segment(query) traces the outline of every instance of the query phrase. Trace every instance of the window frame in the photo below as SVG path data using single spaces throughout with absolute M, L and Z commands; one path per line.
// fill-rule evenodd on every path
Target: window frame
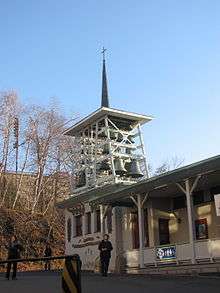
M 71 218 L 68 218 L 66 223 L 67 235 L 67 239 L 68 243 L 71 242 L 72 236 L 72 223 Z
M 86 215 L 86 222 L 85 220 L 86 228 L 86 234 L 85 232 L 86 235 L 91 234 L 92 234 L 91 227 L 91 212 L 89 211 L 90 212 L 86 212 L 85 217 Z
M 83 228 L 82 226 L 83 224 L 82 219 L 82 215 L 76 215 L 75 218 L 75 237 L 79 237 L 82 236 L 83 232 Z
M 96 220 L 96 224 L 95 231 L 96 233 L 100 233 L 101 231 L 101 212 L 99 208 L 98 210 L 96 210 L 95 214 Z

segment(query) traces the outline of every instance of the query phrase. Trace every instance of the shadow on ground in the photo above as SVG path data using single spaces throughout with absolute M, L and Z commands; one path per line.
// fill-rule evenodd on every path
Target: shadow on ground
M 203 278 L 193 277 L 195 278 L 185 277 L 178 278 L 172 277 L 172 278 L 140 276 L 123 276 L 111 275 L 107 278 L 91 274 L 82 274 L 82 293 L 124 293 L 140 293 L 138 292 L 166 293 L 170 292 L 177 293 L 220 293 L 220 278 L 213 278 L 209 277 Z M 61 293 L 61 274 L 57 272 L 27 272 L 27 273 L 18 273 L 18 280 L 14 281 L 5 280 L 4 275 L 0 273 L 0 293 L 19 293 Z

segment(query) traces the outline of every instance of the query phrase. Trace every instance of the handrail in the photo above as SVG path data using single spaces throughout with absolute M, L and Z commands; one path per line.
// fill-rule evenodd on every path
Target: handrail
M 52 260 L 65 259 L 69 258 L 77 260 L 79 260 L 79 256 L 75 254 L 73 255 L 66 255 L 56 256 L 48 257 L 32 258 L 27 258 L 11 259 L 1 261 L 0 259 L 0 264 L 10 263 L 15 262 L 32 262 L 43 261 Z

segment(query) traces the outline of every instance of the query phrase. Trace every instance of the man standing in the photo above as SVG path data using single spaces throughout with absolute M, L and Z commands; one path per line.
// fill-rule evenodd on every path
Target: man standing
M 14 235 L 12 235 L 9 244 L 5 246 L 8 251 L 8 260 L 15 260 L 20 258 L 20 252 L 23 248 L 22 247 L 19 243 L 16 236 Z M 17 262 L 15 261 L 13 262 L 11 262 L 7 263 L 7 267 L 6 278 L 9 280 L 10 277 L 11 265 L 13 266 L 12 280 L 16 280 L 17 266 Z
M 106 276 L 107 278 L 108 269 L 111 256 L 111 252 L 113 248 L 111 242 L 109 240 L 109 235 L 107 234 L 105 234 L 102 241 L 100 243 L 98 249 L 100 250 L 100 254 L 101 268 L 102 276 Z
M 44 253 L 44 256 L 47 257 L 51 257 L 52 255 L 52 250 L 49 243 L 47 243 L 46 246 Z M 48 270 L 50 270 L 51 269 L 50 260 L 46 260 L 45 263 L 45 271 Z

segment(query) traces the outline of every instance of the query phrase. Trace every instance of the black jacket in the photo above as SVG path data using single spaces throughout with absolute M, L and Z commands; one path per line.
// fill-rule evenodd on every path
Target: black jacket
M 24 250 L 23 249 L 23 247 L 18 243 L 20 242 L 14 241 L 12 242 L 11 242 L 7 245 L 6 246 L 7 250 L 8 248 L 8 259 L 19 259 L 20 257 L 20 251 Z
M 100 258 L 110 258 L 111 256 L 111 252 L 113 248 L 112 245 L 110 241 L 106 241 L 102 240 L 99 245 L 98 249 L 100 250 Z

